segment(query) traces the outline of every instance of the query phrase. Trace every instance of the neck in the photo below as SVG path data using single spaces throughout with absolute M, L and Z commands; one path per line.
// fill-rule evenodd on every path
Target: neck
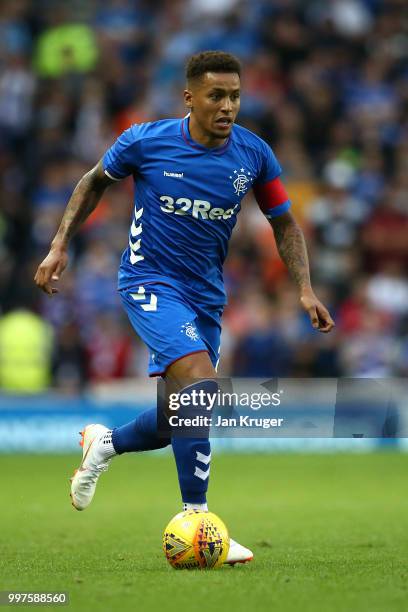
M 196 142 L 208 148 L 213 148 L 221 146 L 227 142 L 228 138 L 216 137 L 209 133 L 204 131 L 199 125 L 196 120 L 193 114 L 191 113 L 189 123 L 189 130 L 191 138 Z

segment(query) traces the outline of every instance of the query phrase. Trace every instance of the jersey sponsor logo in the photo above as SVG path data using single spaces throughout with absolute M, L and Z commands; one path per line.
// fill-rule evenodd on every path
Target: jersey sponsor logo
M 163 205 L 160 207 L 163 212 L 170 213 L 181 216 L 186 215 L 190 215 L 197 219 L 218 220 L 226 220 L 232 217 L 239 205 L 238 203 L 232 208 L 226 209 L 218 207 L 212 207 L 210 202 L 203 200 L 196 199 L 192 200 L 188 198 L 183 197 L 175 199 L 170 196 L 164 195 L 159 198 Z
M 164 170 L 163 172 L 163 176 L 167 177 L 176 178 L 184 178 L 184 172 L 179 173 L 177 172 L 169 172 Z
M 252 172 L 246 171 L 242 166 L 240 170 L 234 170 L 233 174 L 228 177 L 233 181 L 233 185 L 236 195 L 240 195 L 246 193 L 251 186 L 254 179 L 250 173 Z

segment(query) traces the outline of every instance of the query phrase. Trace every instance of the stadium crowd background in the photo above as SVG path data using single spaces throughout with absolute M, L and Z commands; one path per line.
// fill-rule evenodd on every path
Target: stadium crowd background
M 60 294 L 52 300 L 41 294 L 32 281 L 37 265 L 44 257 L 75 183 L 100 157 L 121 131 L 132 123 L 183 115 L 184 62 L 187 56 L 201 49 L 222 49 L 237 54 L 244 64 L 242 111 L 238 121 L 258 133 L 272 145 L 284 170 L 283 178 L 308 241 L 315 288 L 336 319 L 337 329 L 327 337 L 314 332 L 298 305 L 298 297 L 276 253 L 271 230 L 250 196 L 245 199 L 224 272 L 230 302 L 224 316 L 221 373 L 245 376 L 407 376 L 408 370 L 408 32 L 405 0 L 103 0 L 3 0 L 0 7 L 0 377 L 2 389 L 39 391 L 50 386 L 73 393 L 89 383 L 145 376 L 147 353 L 127 322 L 116 293 L 116 277 L 120 254 L 126 244 L 132 205 L 131 184 L 128 180 L 107 191 L 100 205 L 72 243 L 70 266 L 60 283 Z

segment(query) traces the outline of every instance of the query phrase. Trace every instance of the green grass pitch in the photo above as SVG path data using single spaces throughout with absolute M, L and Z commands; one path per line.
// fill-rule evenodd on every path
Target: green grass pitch
M 77 512 L 70 505 L 68 480 L 80 456 L 1 456 L 0 557 L 0 590 L 49 591 L 68 591 L 70 598 L 69 610 L 171 611 L 176 610 L 210 611 L 287 610 L 318 611 L 345 610 L 408 610 L 408 509 L 407 478 L 408 456 L 394 452 L 372 454 L 305 455 L 301 454 L 257 455 L 219 455 L 214 458 L 209 500 L 211 509 L 223 518 L 234 538 L 253 549 L 256 559 L 250 564 L 212 571 L 177 571 L 168 566 L 161 549 L 161 536 L 166 523 L 180 508 L 175 469 L 171 455 L 128 455 L 114 460 L 108 474 L 103 474 L 93 504 L 85 512 Z

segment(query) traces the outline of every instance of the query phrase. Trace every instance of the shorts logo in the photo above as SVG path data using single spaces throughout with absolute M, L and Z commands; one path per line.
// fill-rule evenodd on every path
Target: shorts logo
M 152 311 L 157 311 L 157 296 L 153 293 L 147 294 L 144 287 L 140 286 L 137 293 L 130 293 L 130 295 L 134 301 L 141 301 L 146 302 L 140 305 L 143 310 L 147 312 Z
M 236 195 L 244 194 L 250 187 L 254 179 L 251 175 L 251 172 L 247 171 L 242 167 L 239 171 L 235 169 L 233 175 L 229 176 L 230 179 L 233 180 L 233 185 Z
M 185 333 L 185 335 L 189 338 L 194 341 L 198 341 L 199 339 L 199 335 L 196 328 L 193 323 L 189 322 L 187 322 L 181 326 L 181 333 Z

